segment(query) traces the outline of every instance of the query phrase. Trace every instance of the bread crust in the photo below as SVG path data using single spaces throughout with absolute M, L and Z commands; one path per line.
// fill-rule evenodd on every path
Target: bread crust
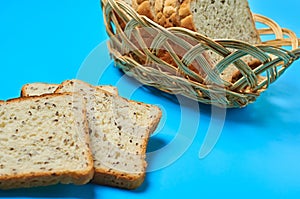
M 7 103 L 13 103 L 32 99 L 32 100 L 36 99 L 47 98 L 47 99 L 52 98 L 59 96 L 65 95 L 64 94 L 68 96 L 72 96 L 74 94 L 70 92 L 66 92 L 68 93 L 47 93 L 37 96 L 25 96 L 14 98 L 9 99 L 5 101 L 2 102 Z M 75 95 L 77 95 L 76 93 Z
M 38 84 L 46 87 L 50 87 L 54 89 L 50 89 L 49 92 L 45 92 L 37 94 L 36 95 L 38 96 L 47 94 L 51 94 L 55 93 L 55 92 L 60 86 L 60 84 L 51 84 L 38 82 L 36 83 L 32 83 L 26 84 L 22 87 L 20 96 L 23 97 L 34 96 L 34 94 L 29 91 L 29 92 L 27 91 L 29 87 L 36 88 Z M 103 86 L 102 85 L 98 86 L 94 86 L 97 87 L 100 89 L 110 92 L 112 94 L 118 95 L 118 89 L 115 87 L 111 85 L 107 85 Z
M 0 189 L 8 189 L 23 188 L 39 186 L 44 186 L 56 184 L 58 183 L 67 184 L 71 183 L 79 185 L 88 183 L 92 178 L 94 174 L 93 160 L 92 153 L 90 149 L 90 142 L 88 134 L 88 127 L 86 119 L 82 120 L 84 128 L 83 137 L 86 146 L 87 152 L 85 155 L 87 159 L 88 164 L 84 170 L 70 170 L 54 171 L 32 172 L 28 173 L 16 174 L 11 175 L 7 174 L 0 175 Z M 18 103 L 22 101 L 33 101 L 43 99 L 48 99 L 57 97 L 61 96 L 65 96 L 82 97 L 78 95 L 73 93 L 65 93 L 63 94 L 46 94 L 39 96 L 30 96 L 18 98 L 10 99 L 6 101 L 0 101 L 0 106 L 14 103 Z M 84 118 L 86 118 L 86 110 L 84 109 L 82 113 Z
M 33 85 L 29 83 L 30 84 L 26 84 L 22 86 L 21 91 L 20 97 L 21 96 L 22 97 L 30 96 L 29 93 L 28 94 L 26 90 L 29 89 L 27 88 Z M 53 87 L 57 87 L 59 85 L 57 84 L 46 84 L 49 86 Z M 37 82 L 37 84 L 45 84 L 47 83 Z
M 125 174 L 121 172 L 119 172 L 115 170 L 106 170 L 97 169 L 95 172 L 94 178 L 92 179 L 92 183 L 109 186 L 126 189 L 131 190 L 138 188 L 144 182 L 145 178 L 145 172 L 144 172 L 137 174 Z
M 0 189 L 4 190 L 20 188 L 26 188 L 42 186 L 46 186 L 53 185 L 61 183 L 62 184 L 69 184 L 71 183 L 77 185 L 82 185 L 88 183 L 92 179 L 93 175 L 93 168 L 88 170 L 80 172 L 72 171 L 50 172 L 40 172 L 28 174 L 23 174 L 12 176 L 0 176 Z
M 151 9 L 151 5 L 150 0 L 133 0 L 132 3 L 133 8 L 137 11 L 138 14 L 143 15 L 147 17 L 152 20 L 154 20 L 154 16 L 152 11 Z
M 253 28 L 250 29 L 254 32 L 252 34 L 254 38 L 253 41 L 255 41 L 251 44 L 257 44 L 261 43 L 261 38 L 260 38 L 258 30 L 256 28 L 255 21 L 249 5 L 248 3 L 247 9 L 250 17 L 249 18 L 249 19 L 251 22 Z M 252 61 L 254 62 L 253 65 L 258 64 L 256 63 L 260 62 L 259 60 L 255 59 L 256 60 L 252 60 L 248 63 L 250 66 Z

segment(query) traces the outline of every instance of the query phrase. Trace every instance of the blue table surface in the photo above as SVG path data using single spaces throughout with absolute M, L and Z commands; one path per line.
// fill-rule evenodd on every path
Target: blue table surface
M 104 27 L 102 14 L 98 0 L 12 0 L 8 1 L 0 0 L 0 99 L 4 100 L 19 97 L 21 86 L 27 83 L 36 82 L 59 83 L 67 79 L 78 78 L 93 84 L 108 84 L 117 86 L 122 96 L 132 99 L 158 105 L 163 111 L 163 116 L 158 128 L 149 141 L 147 156 L 148 168 L 145 182 L 136 190 L 131 191 L 90 184 L 82 186 L 68 185 L 57 185 L 45 187 L 0 191 L 0 198 L 127 198 L 150 198 L 183 197 L 216 198 L 299 198 L 300 194 L 300 88 L 299 76 L 300 72 L 300 61 L 296 61 L 277 82 L 271 85 L 269 89 L 260 96 L 256 102 L 244 108 L 225 110 L 205 105 L 180 97 L 173 96 L 173 100 L 156 91 L 144 87 L 115 68 L 109 58 L 106 47 L 107 36 Z M 278 1 L 264 0 L 249 0 L 252 11 L 270 17 L 283 27 L 291 29 L 300 37 L 299 9 L 300 5 L 299 1 L 293 0 Z M 211 134 L 211 138 L 206 139 L 207 134 Z

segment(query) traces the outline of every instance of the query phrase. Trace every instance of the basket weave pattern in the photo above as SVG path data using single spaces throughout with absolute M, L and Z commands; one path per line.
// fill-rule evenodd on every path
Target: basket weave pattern
M 299 40 L 294 32 L 280 27 L 276 22 L 263 16 L 254 14 L 254 21 L 264 24 L 266 28 L 257 29 L 260 35 L 273 35 L 275 39 L 264 41 L 260 44 L 256 45 L 251 45 L 242 41 L 232 40 L 214 40 L 197 33 L 184 28 L 179 27 L 163 28 L 151 20 L 144 16 L 138 14 L 129 6 L 124 1 L 116 0 L 101 0 L 106 30 L 110 38 L 108 46 L 116 65 L 124 71 L 128 75 L 132 76 L 143 84 L 155 87 L 165 92 L 182 95 L 200 102 L 217 106 L 230 108 L 235 107 L 243 107 L 255 101 L 261 92 L 265 91 L 271 83 L 278 79 L 293 62 L 300 57 Z M 239 70 L 240 74 L 233 83 L 219 77 L 220 75 L 229 65 L 233 65 Z M 214 67 L 211 67 L 209 62 L 206 58 L 204 52 L 209 50 L 223 57 Z M 240 59 L 246 56 L 250 56 L 256 59 L 258 64 L 253 68 Z

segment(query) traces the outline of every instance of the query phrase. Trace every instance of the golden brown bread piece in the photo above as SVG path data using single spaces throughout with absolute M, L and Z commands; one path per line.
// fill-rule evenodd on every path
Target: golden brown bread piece
M 180 26 L 179 21 L 178 8 L 179 10 L 179 1 L 177 0 L 165 0 L 164 2 L 163 13 L 165 20 L 164 28 L 165 27 L 173 27 Z
M 132 0 L 132 6 L 140 15 L 144 15 L 148 17 L 149 19 L 154 20 L 154 14 L 152 9 L 151 2 L 150 0 Z

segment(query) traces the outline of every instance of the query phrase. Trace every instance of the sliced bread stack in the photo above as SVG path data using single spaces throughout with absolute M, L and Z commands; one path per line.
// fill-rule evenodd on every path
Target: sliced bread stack
M 73 168 L 66 164 L 63 172 L 54 171 L 44 175 L 56 177 L 54 181 L 50 179 L 51 183 L 45 182 L 40 178 L 39 171 L 34 169 L 27 171 L 27 167 L 33 160 L 30 155 L 19 164 L 16 165 L 12 158 L 7 159 L 6 156 L 0 155 L 0 163 L 6 160 L 8 165 L 15 165 L 14 169 L 22 169 L 26 170 L 22 179 L 27 182 L 27 179 L 33 179 L 35 183 L 23 184 L 24 182 L 19 183 L 16 187 L 14 177 L 8 180 L 12 176 L 5 167 L 0 165 L 0 188 L 12 188 L 38 186 L 59 183 L 69 183 L 82 184 L 90 181 L 99 184 L 129 189 L 137 188 L 144 181 L 147 164 L 145 160 L 146 150 L 147 145 L 150 134 L 154 131 L 161 117 L 161 112 L 159 108 L 153 105 L 128 100 L 118 96 L 117 88 L 110 86 L 94 86 L 78 80 L 68 80 L 59 85 L 51 84 L 36 83 L 24 85 L 21 92 L 23 97 L 15 101 L 15 106 L 20 106 L 18 101 L 24 101 L 28 102 L 28 106 L 37 110 L 41 108 L 43 103 L 48 105 L 43 113 L 30 111 L 26 105 L 23 109 L 24 116 L 27 126 L 23 136 L 25 141 L 27 140 L 36 147 L 34 149 L 29 143 L 28 147 L 40 156 L 54 157 L 48 161 L 41 161 L 47 164 L 60 164 L 66 162 L 72 164 L 68 155 L 75 153 L 81 156 L 87 153 L 92 160 L 87 167 L 91 170 L 87 178 L 83 178 L 80 174 L 74 175 L 75 179 L 72 178 L 72 174 L 68 168 Z M 56 145 L 56 141 L 64 144 L 64 140 L 69 143 L 70 138 L 63 139 L 61 136 L 65 134 L 65 129 L 78 128 L 76 120 L 86 124 L 83 133 L 85 136 L 86 146 L 89 145 L 86 149 L 89 153 L 83 151 L 79 144 L 71 141 L 73 148 L 63 149 L 65 155 L 65 159 L 52 153 L 54 149 L 49 149 L 43 145 Z M 72 114 L 59 111 L 53 108 L 61 109 L 55 103 L 41 101 L 45 98 L 54 98 L 58 100 L 66 101 L 65 96 L 73 100 L 74 96 L 82 101 L 72 108 L 81 113 L 82 117 L 76 112 Z M 0 142 L 8 142 L 5 154 L 19 142 L 12 141 L 8 134 L 14 134 L 15 130 L 10 127 L 7 129 L 6 123 L 1 125 L 2 118 L 0 119 Z M 14 127 L 23 124 L 19 119 L 18 109 L 14 110 L 8 106 L 11 102 L 1 102 L 0 113 L 11 109 L 11 114 L 16 116 L 16 121 L 7 121 Z M 80 164 L 74 161 L 74 165 L 78 166 L 86 162 L 82 161 L 83 157 L 79 157 Z M 60 116 L 74 122 L 69 123 L 56 117 Z M 31 114 L 36 114 L 34 121 L 29 120 Z M 36 138 L 29 133 L 31 130 L 33 135 L 45 136 Z M 17 156 L 20 152 L 15 153 L 13 149 L 10 153 Z M 53 128 L 54 133 L 48 136 L 49 132 Z M 54 142 L 48 142 L 49 136 Z M 33 144 L 40 139 L 44 141 Z M 0 115 L 6 119 L 8 115 Z M 46 116 L 48 108 L 50 114 Z M 51 167 L 46 167 L 46 169 L 54 169 Z M 79 151 L 74 152 L 74 147 Z M 36 101 L 42 104 L 34 104 Z M 46 152 L 40 154 L 40 150 Z M 59 149 L 64 147 L 58 145 Z M 55 126 L 60 122 L 60 126 Z M 78 104 L 81 104 L 80 110 Z M 71 137 L 75 137 L 72 133 Z
M 131 189 L 137 187 L 142 183 L 145 176 L 146 163 L 145 158 L 146 148 L 150 134 L 154 131 L 161 117 L 161 111 L 155 106 L 127 100 L 117 95 L 109 93 L 78 80 L 70 80 L 62 83 L 55 92 L 57 93 L 72 92 L 80 93 L 87 101 L 87 119 L 89 123 L 89 130 L 91 141 L 91 146 L 94 159 L 95 175 L 92 182 L 114 186 L 125 187 Z

